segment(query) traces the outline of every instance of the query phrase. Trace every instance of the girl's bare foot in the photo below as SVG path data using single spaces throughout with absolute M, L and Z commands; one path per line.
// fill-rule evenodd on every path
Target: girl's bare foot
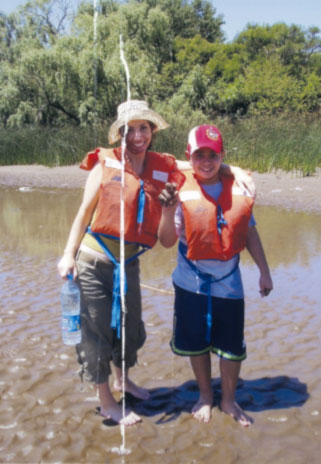
M 244 427 L 248 427 L 249 426 L 254 422 L 252 418 L 244 412 L 236 402 L 226 403 L 226 404 L 222 402 L 220 407 L 223 412 L 233 417 L 238 423 Z
M 108 419 L 111 419 L 117 423 L 121 425 L 130 426 L 135 424 L 139 422 L 141 422 L 141 418 L 137 414 L 132 411 L 128 410 L 125 410 L 125 415 L 123 418 L 123 413 L 122 408 L 118 405 L 114 406 L 107 408 L 100 407 L 100 415 Z
M 150 398 L 150 394 L 148 390 L 142 387 L 140 387 L 128 378 L 125 383 L 125 391 L 129 393 L 135 397 L 135 398 L 143 400 L 147 400 Z M 114 390 L 120 392 L 122 391 L 122 386 L 116 379 L 114 382 Z
M 199 422 L 203 422 L 207 423 L 210 421 L 211 417 L 211 403 L 207 402 L 203 402 L 200 398 L 197 403 L 194 406 L 192 410 L 192 414 Z

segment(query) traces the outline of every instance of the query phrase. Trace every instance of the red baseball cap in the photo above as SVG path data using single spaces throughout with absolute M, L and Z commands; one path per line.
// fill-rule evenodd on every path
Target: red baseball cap
M 196 150 L 202 148 L 208 148 L 219 154 L 224 152 L 222 136 L 220 132 L 215 126 L 209 125 L 201 125 L 193 128 L 190 132 L 188 138 L 188 143 L 187 148 L 185 153 L 188 159 Z

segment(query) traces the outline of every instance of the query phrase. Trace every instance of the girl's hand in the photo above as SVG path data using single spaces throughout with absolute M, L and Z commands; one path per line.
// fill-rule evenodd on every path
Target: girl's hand
M 269 295 L 273 288 L 273 285 L 272 280 L 269 274 L 265 275 L 262 274 L 260 277 L 259 284 L 260 289 L 259 293 L 261 294 L 261 297 L 264 297 Z
M 161 192 L 159 196 L 159 200 L 163 208 L 173 207 L 177 205 L 178 201 L 178 193 L 176 189 L 177 185 L 174 183 L 166 183 L 164 188 Z

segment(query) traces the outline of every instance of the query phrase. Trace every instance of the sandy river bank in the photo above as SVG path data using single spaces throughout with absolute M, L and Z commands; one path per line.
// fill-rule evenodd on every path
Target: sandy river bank
M 319 168 L 315 174 L 311 176 L 303 177 L 295 173 L 277 172 L 260 174 L 254 171 L 253 176 L 257 189 L 257 197 L 256 201 L 258 205 L 268 205 L 309 212 L 316 212 L 321 213 L 321 169 Z M 25 187 L 31 186 L 44 187 L 49 187 L 76 188 L 83 187 L 87 176 L 88 172 L 81 170 L 77 165 L 71 166 L 55 167 L 51 168 L 39 165 L 16 165 L 14 166 L 0 166 L 0 186 Z

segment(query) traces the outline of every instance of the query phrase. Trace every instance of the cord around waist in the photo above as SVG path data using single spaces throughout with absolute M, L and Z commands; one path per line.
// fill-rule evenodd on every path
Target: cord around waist
M 96 250 L 94 250 L 84 244 L 81 244 L 79 248 L 77 259 L 81 256 L 82 260 L 89 263 L 93 263 L 96 259 L 103 262 L 111 263 L 111 262 L 107 255 Z

